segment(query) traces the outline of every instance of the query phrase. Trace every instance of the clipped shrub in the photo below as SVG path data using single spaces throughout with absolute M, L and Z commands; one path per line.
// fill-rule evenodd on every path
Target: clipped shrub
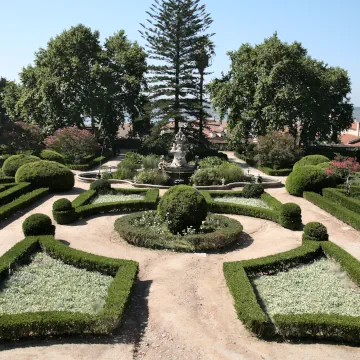
M 42 150 L 40 154 L 40 158 L 44 160 L 53 161 L 63 164 L 65 163 L 65 159 L 64 156 L 57 152 L 52 150 L 50 150 L 44 149 L 46 150 Z
M 188 228 L 191 227 L 198 230 L 207 216 L 207 204 L 203 195 L 197 190 L 190 186 L 182 185 L 171 187 L 162 198 L 158 206 L 158 213 L 162 219 L 162 220 L 167 222 L 170 232 L 174 234 L 181 233 Z
M 225 161 L 219 157 L 215 156 L 208 156 L 210 157 L 205 157 L 205 158 L 199 161 L 199 165 L 202 169 L 215 167 L 220 165 Z
M 34 214 L 30 216 L 23 222 L 22 227 L 23 232 L 25 236 L 25 237 L 30 236 L 53 235 L 54 237 L 55 231 L 55 227 L 52 223 L 50 217 L 44 214 Z
M 123 168 L 128 170 L 131 171 L 135 172 L 137 169 L 141 168 L 141 164 L 136 163 L 129 159 L 125 159 L 119 163 L 118 168 L 119 169 Z
M 36 162 L 40 160 L 38 157 L 26 154 L 18 154 L 20 155 L 15 155 L 11 156 L 5 160 L 4 165 L 3 163 L 2 171 L 6 177 L 7 176 L 14 177 L 17 171 L 22 165 L 33 162 Z
M 158 169 L 160 158 L 158 155 L 149 155 L 145 157 L 144 156 L 142 164 L 144 169 L 147 170 L 149 170 Z
M 303 192 L 306 191 L 321 192 L 322 188 L 326 187 L 329 183 L 329 179 L 326 174 L 324 170 L 314 166 L 307 165 L 298 167 L 287 177 L 286 184 L 286 190 L 291 194 L 297 196 L 302 196 Z
M 242 181 L 244 178 L 244 174 L 242 168 L 238 165 L 233 163 L 227 162 L 223 162 L 221 165 L 216 168 L 219 174 L 220 177 L 221 175 L 220 184 L 222 181 L 222 179 L 225 179 L 225 184 L 233 183 Z
M 195 172 L 191 177 L 191 181 L 194 185 L 199 186 L 203 186 L 220 185 L 221 183 L 221 178 L 222 178 L 217 168 L 203 168 L 205 169 L 200 169 Z
M 311 222 L 305 225 L 302 239 L 304 240 L 317 241 L 328 241 L 329 237 L 327 230 L 327 228 L 322 224 L 318 222 Z
M 123 180 L 127 180 L 134 179 L 132 178 L 136 175 L 136 171 L 123 167 L 119 167 L 117 171 L 114 173 L 113 174 L 113 178 L 116 179 Z
M 52 212 L 54 220 L 59 224 L 68 224 L 74 222 L 78 217 L 72 204 L 68 199 L 64 198 L 63 198 L 54 202 Z
M 261 196 L 264 192 L 264 186 L 261 184 L 246 184 L 243 189 L 243 190 L 242 194 L 244 198 L 260 198 Z
M 90 189 L 93 190 L 95 190 L 98 194 L 102 194 L 109 193 L 111 190 L 111 185 L 109 181 L 105 179 L 98 179 L 90 185 Z
M 302 223 L 301 209 L 298 204 L 292 203 L 287 203 L 282 205 L 279 209 L 279 223 L 284 227 L 293 230 L 297 230 L 301 229 Z
M 318 165 L 325 162 L 330 162 L 330 159 L 325 156 L 321 155 L 309 155 L 304 157 L 294 164 L 293 170 L 294 170 L 300 167 L 310 165 Z
M 136 177 L 137 178 L 137 182 L 141 184 L 162 185 L 166 185 L 168 182 L 169 178 L 167 174 L 160 171 L 150 170 L 146 170 L 138 173 Z
M 25 164 L 20 167 L 16 173 L 15 178 L 16 182 L 30 182 L 33 188 L 43 188 L 47 187 L 51 190 L 49 191 L 58 192 L 71 190 L 74 186 L 74 175 L 71 170 L 64 165 L 60 164 L 56 162 L 42 160 L 37 162 L 29 163 Z
M 322 169 L 325 170 L 329 168 L 330 168 L 330 162 L 324 162 L 316 165 L 317 167 Z
M 143 161 L 144 156 L 140 154 L 135 152 L 127 152 L 125 155 L 125 160 L 130 161 L 128 162 L 134 163 L 141 166 Z

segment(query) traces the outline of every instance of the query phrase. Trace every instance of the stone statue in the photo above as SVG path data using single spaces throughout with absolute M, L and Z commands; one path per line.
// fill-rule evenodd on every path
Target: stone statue
M 175 139 L 175 143 L 174 143 L 170 152 L 174 154 L 174 158 L 172 162 L 170 167 L 175 168 L 179 168 L 188 167 L 187 160 L 186 162 L 187 145 L 187 141 L 185 136 L 180 127 L 180 131 L 176 134 Z

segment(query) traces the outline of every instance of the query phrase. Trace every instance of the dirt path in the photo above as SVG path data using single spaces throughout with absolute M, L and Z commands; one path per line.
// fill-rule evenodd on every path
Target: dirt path
M 245 236 L 231 252 L 217 254 L 180 254 L 162 251 L 154 251 L 128 246 L 113 230 L 114 221 L 120 215 L 105 215 L 79 221 L 71 226 L 57 226 L 56 238 L 68 242 L 71 247 L 106 256 L 137 260 L 140 265 L 139 279 L 123 325 L 114 336 L 102 338 L 67 337 L 43 340 L 27 340 L 14 343 L 0 344 L 0 359 L 12 360 L 49 359 L 124 360 L 137 359 L 156 360 L 160 359 L 215 360 L 269 359 L 273 360 L 328 359 L 359 359 L 360 348 L 340 345 L 302 343 L 298 344 L 267 342 L 253 337 L 236 317 L 232 299 L 226 286 L 222 271 L 223 262 L 260 257 L 289 250 L 301 244 L 301 233 L 287 230 L 272 222 L 240 216 L 232 216 L 244 225 Z M 283 189 L 271 189 L 270 192 L 283 202 L 295 201 L 302 207 L 304 222 L 320 220 L 328 227 L 331 239 L 360 259 L 360 236 L 357 232 L 303 199 L 293 198 Z M 0 254 L 22 239 L 21 224 L 29 212 L 0 229 Z M 61 196 L 56 195 L 38 204 L 30 213 L 41 212 L 50 215 L 52 203 Z M 82 189 L 86 189 L 90 185 L 77 182 L 74 190 L 65 197 L 75 198 Z

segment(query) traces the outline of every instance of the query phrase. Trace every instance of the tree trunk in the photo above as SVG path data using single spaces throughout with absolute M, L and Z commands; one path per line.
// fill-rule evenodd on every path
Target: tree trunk
M 199 103 L 200 107 L 199 116 L 199 141 L 201 141 L 203 136 L 204 119 L 203 102 L 203 94 L 204 74 L 202 71 L 200 74 L 200 96 Z

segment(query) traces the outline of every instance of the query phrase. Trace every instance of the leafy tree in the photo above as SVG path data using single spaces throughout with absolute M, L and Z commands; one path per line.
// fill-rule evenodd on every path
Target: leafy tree
M 174 129 L 176 133 L 179 128 L 179 123 L 189 116 L 194 117 L 199 106 L 196 86 L 197 82 L 196 73 L 196 64 L 193 55 L 197 53 L 204 48 L 204 40 L 209 39 L 213 35 L 206 33 L 213 21 L 206 11 L 205 5 L 200 5 L 200 0 L 155 0 L 147 14 L 149 15 L 148 24 L 143 26 L 144 30 L 140 32 L 147 43 L 148 51 L 151 59 L 155 60 L 155 64 L 149 67 L 151 86 L 149 90 L 155 117 L 161 120 L 174 119 L 175 125 Z
M 245 137 L 266 135 L 269 131 L 282 131 L 287 129 L 295 140 L 300 137 L 299 143 L 305 146 L 316 142 L 336 141 L 342 130 L 349 128 L 353 120 L 352 116 L 353 106 L 349 101 L 349 94 L 351 90 L 350 80 L 346 71 L 337 67 L 331 67 L 308 56 L 307 51 L 299 42 L 288 44 L 280 41 L 276 33 L 271 38 L 265 39 L 264 43 L 254 46 L 243 44 L 238 51 L 229 52 L 231 63 L 231 70 L 219 79 L 215 79 L 209 86 L 211 99 L 215 107 L 219 109 L 223 117 L 227 112 L 229 116 L 229 128 L 234 129 L 239 123 Z
M 82 25 L 78 25 L 49 40 L 46 48 L 38 51 L 35 56 L 35 65 L 24 68 L 20 74 L 21 83 L 19 87 L 12 83 L 5 92 L 5 106 L 11 116 L 18 117 L 24 121 L 40 124 L 45 133 L 52 134 L 56 129 L 69 126 L 83 127 L 86 121 L 90 120 L 93 128 L 99 127 L 104 135 L 115 135 L 120 124 L 127 118 L 134 120 L 142 110 L 142 99 L 141 90 L 145 83 L 144 76 L 146 69 L 146 55 L 140 46 L 136 43 L 132 43 L 126 38 L 125 33 L 121 31 L 106 39 L 103 48 L 99 41 L 99 32 Z
M 5 108 L 3 101 L 5 88 L 8 83 L 7 79 L 2 77 L 0 77 L 0 128 L 3 124 L 4 125 L 10 121 L 10 119 Z

